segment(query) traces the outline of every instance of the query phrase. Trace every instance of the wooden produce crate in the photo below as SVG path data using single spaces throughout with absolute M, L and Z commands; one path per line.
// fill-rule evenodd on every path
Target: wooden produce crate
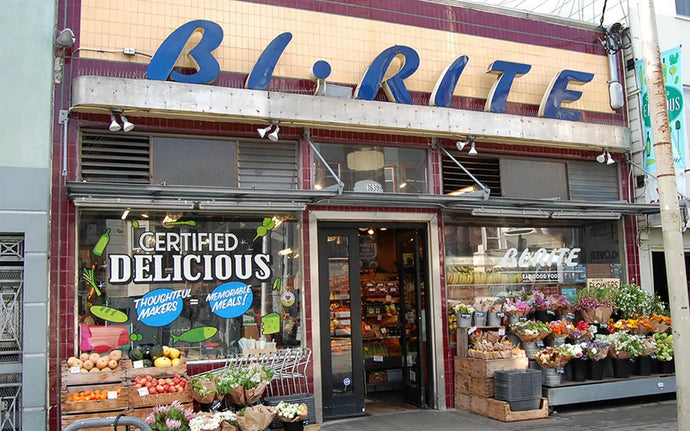
M 108 383 L 110 384 L 88 385 L 81 385 L 69 386 L 61 391 L 61 410 L 63 414 L 91 412 L 110 412 L 126 410 L 129 405 L 129 392 L 130 388 L 119 383 Z M 84 391 L 107 391 L 111 393 L 116 393 L 116 398 L 93 401 L 69 401 L 69 396 Z M 119 393 L 115 392 L 120 389 Z
M 459 374 L 455 373 L 454 382 L 455 394 L 470 394 L 470 381 L 471 377 L 467 374 Z
M 470 412 L 478 415 L 487 416 L 488 409 L 488 405 L 490 398 L 478 396 L 479 395 L 470 395 Z
M 66 388 L 67 386 L 82 385 L 93 385 L 98 384 L 119 382 L 123 381 L 125 376 L 124 371 L 125 365 L 122 359 L 118 368 L 110 372 L 105 371 L 89 373 L 72 373 L 66 362 L 63 362 L 61 368 L 61 388 Z
M 178 401 L 182 403 L 192 403 L 191 390 L 191 383 L 188 383 L 183 392 L 179 392 L 159 394 L 152 394 L 141 396 L 136 388 L 132 388 L 129 393 L 129 406 L 134 409 L 139 408 L 170 404 L 174 401 Z
M 520 358 L 502 359 L 496 359 L 490 360 L 470 358 L 469 361 L 469 372 L 470 376 L 478 378 L 493 378 L 495 371 L 521 369 L 527 369 L 529 364 L 529 359 L 526 357 L 518 357 Z
M 460 373 L 464 373 L 465 374 L 469 373 L 469 358 L 465 357 L 457 357 L 457 355 L 454 359 L 454 370 L 456 374 Z
M 464 394 L 455 392 L 455 408 L 461 410 L 470 412 L 470 395 L 468 394 Z
M 143 376 L 150 375 L 155 378 L 164 377 L 171 377 L 176 374 L 181 376 L 186 374 L 187 370 L 186 363 L 186 356 L 183 354 L 180 358 L 180 365 L 169 367 L 156 367 L 134 368 L 133 364 L 131 360 L 122 360 L 125 372 L 125 377 L 129 379 L 133 379 L 138 376 Z
M 495 391 L 495 384 L 493 378 L 482 378 L 470 377 L 469 388 L 469 393 L 472 395 L 476 395 L 484 397 L 494 397 Z
M 541 404 L 539 409 L 514 412 L 510 410 L 510 403 L 490 398 L 489 397 L 487 416 L 493 419 L 508 422 L 520 421 L 547 418 L 549 415 L 548 400 L 546 398 L 542 398 Z
M 85 419 L 100 418 L 113 417 L 117 417 L 121 413 L 129 416 L 133 416 L 129 410 L 124 410 L 122 411 L 118 411 L 94 413 L 95 412 L 90 413 L 62 415 L 61 420 L 61 429 L 63 429 L 68 425 L 78 420 Z M 88 428 L 89 431 L 113 431 L 113 426 L 108 427 Z M 141 430 L 134 426 L 129 426 L 130 431 Z M 119 429 L 123 429 L 125 427 L 120 426 Z
M 130 416 L 139 417 L 137 418 L 145 419 L 152 411 L 153 406 L 149 407 L 135 408 L 130 409 L 127 413 Z M 190 402 L 188 403 L 182 403 L 183 409 L 192 409 L 194 404 Z M 109 429 L 112 431 L 112 428 Z

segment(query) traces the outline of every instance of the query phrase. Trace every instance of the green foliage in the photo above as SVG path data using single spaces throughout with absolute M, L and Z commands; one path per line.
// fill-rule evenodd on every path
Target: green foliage
M 622 286 L 617 290 L 616 301 L 616 309 L 619 316 L 624 319 L 630 319 L 640 315 L 663 314 L 666 307 L 662 300 L 657 296 L 650 294 L 641 287 L 635 284 L 627 284 Z

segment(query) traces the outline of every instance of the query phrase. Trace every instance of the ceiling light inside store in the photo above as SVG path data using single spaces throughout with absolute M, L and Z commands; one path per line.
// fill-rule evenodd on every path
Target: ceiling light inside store
M 121 220 L 125 220 L 128 216 L 130 212 L 130 211 L 131 210 L 127 209 L 125 210 L 124 210 L 121 216 Z
M 286 248 L 278 251 L 278 255 L 282 256 L 286 256 L 292 254 L 293 252 L 294 251 L 290 248 Z
M 347 155 L 347 168 L 354 171 L 369 171 L 382 169 L 384 165 L 384 156 L 383 152 L 369 149 L 364 149 L 352 152 Z
M 367 231 L 367 233 L 370 235 L 374 235 L 375 232 L 374 229 L 370 228 Z

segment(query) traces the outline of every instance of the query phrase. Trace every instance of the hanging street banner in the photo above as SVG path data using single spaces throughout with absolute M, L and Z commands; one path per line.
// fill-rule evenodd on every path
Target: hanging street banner
M 678 193 L 682 196 L 686 196 L 686 180 L 685 169 L 686 163 L 685 124 L 682 73 L 681 67 L 680 46 L 661 52 L 663 76 L 666 92 L 672 142 L 672 148 Z M 642 129 L 645 148 L 644 153 L 644 166 L 646 177 L 646 203 L 659 203 L 658 186 L 656 178 L 656 164 L 652 136 L 651 120 L 649 114 L 648 89 L 645 80 L 643 59 L 638 59 L 635 64 L 642 103 L 642 109 L 643 125 Z

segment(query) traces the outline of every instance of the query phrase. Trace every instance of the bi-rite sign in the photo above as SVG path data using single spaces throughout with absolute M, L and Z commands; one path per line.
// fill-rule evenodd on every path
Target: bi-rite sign
M 213 82 L 220 74 L 220 66 L 213 53 L 223 40 L 223 29 L 215 22 L 204 20 L 194 20 L 181 26 L 171 33 L 154 54 L 147 69 L 147 78 L 153 80 L 170 80 L 183 83 L 204 84 Z M 420 63 L 420 57 L 412 47 L 396 45 L 385 49 L 370 63 L 355 90 L 354 97 L 361 100 L 373 100 L 381 87 L 391 102 L 412 104 L 412 97 L 403 80 L 414 74 Z M 583 92 L 567 88 L 571 85 L 582 85 L 591 81 L 595 76 L 591 73 L 573 70 L 562 70 L 556 74 L 545 89 L 538 111 L 539 116 L 548 118 L 577 121 L 581 118 L 581 111 L 564 108 L 563 104 L 571 103 L 580 99 Z M 497 60 L 488 65 L 487 72 L 498 76 L 487 96 L 484 111 L 504 114 L 509 93 L 514 81 L 531 70 L 530 64 Z M 248 76 L 245 87 L 254 90 L 267 90 L 275 67 L 292 38 L 292 33 L 284 32 L 275 37 L 262 52 Z M 450 108 L 455 88 L 469 60 L 468 56 L 464 55 L 457 58 L 446 67 L 437 81 L 431 94 L 429 105 Z M 198 31 L 202 32 L 201 40 L 188 54 L 197 66 L 196 73 L 183 74 L 173 70 L 177 60 L 192 35 Z M 331 74 L 331 65 L 326 61 L 318 59 L 311 68 L 313 79 L 324 80 Z M 391 76 L 386 76 L 386 72 L 397 58 L 401 67 Z

